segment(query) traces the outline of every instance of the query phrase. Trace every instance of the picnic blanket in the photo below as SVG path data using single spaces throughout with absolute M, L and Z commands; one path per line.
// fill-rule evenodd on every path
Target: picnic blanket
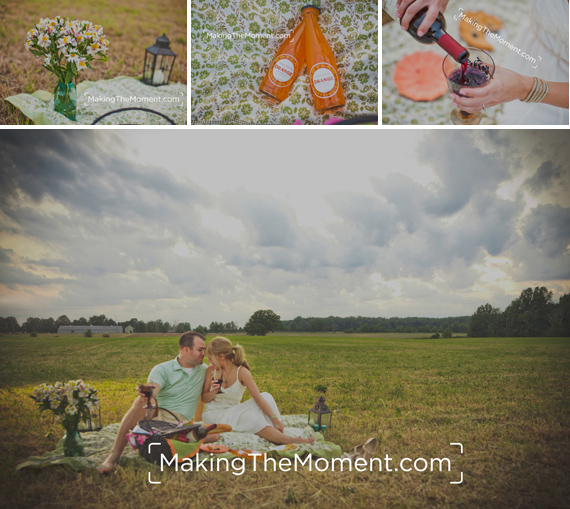
M 14 105 L 36 124 L 47 125 L 89 125 L 100 116 L 110 111 L 126 107 L 147 108 L 162 113 L 181 126 L 187 124 L 187 85 L 176 83 L 157 87 L 146 85 L 137 79 L 128 77 L 118 77 L 111 79 L 94 82 L 85 80 L 77 85 L 77 121 L 75 122 L 54 111 L 52 91 L 39 90 L 31 94 L 19 94 L 5 99 Z M 146 125 L 163 125 L 169 123 L 160 116 L 142 111 L 126 111 L 111 115 L 101 120 L 97 125 L 137 124 Z
M 259 86 L 283 40 L 278 34 L 290 34 L 302 19 L 300 8 L 307 4 L 307 0 L 258 0 L 254 2 L 242 0 L 219 0 L 215 2 L 192 2 L 191 19 L 191 124 L 292 124 L 298 119 L 303 124 L 322 124 L 331 117 L 349 118 L 378 112 L 378 3 L 374 1 L 354 2 L 322 1 L 319 25 L 334 52 L 346 101 L 344 108 L 317 113 L 314 108 L 305 67 L 297 78 L 288 98 L 276 105 L 259 91 Z
M 444 57 L 446 53 L 436 45 L 421 45 L 401 29 L 399 22 L 390 22 L 382 26 L 382 125 L 414 124 L 425 125 L 451 124 L 450 113 L 453 107 L 448 93 L 436 100 L 428 102 L 416 102 L 400 95 L 393 80 L 394 65 L 404 56 L 419 51 L 432 51 Z M 513 0 L 504 0 L 500 2 L 493 0 L 462 1 L 451 0 L 445 12 L 448 33 L 460 42 L 465 43 L 459 34 L 459 21 L 461 12 L 469 10 L 480 10 L 499 17 L 505 25 L 499 32 L 504 40 L 509 42 L 513 41 L 529 15 L 530 3 Z M 490 39 L 495 49 L 490 53 L 496 64 L 502 66 L 512 50 L 506 45 L 499 44 Z M 497 117 L 503 106 L 488 108 L 483 114 L 481 125 L 497 124 Z
M 254 450 L 259 452 L 277 456 L 291 457 L 298 455 L 311 454 L 316 457 L 330 459 L 341 456 L 341 447 L 325 440 L 322 434 L 313 432 L 306 422 L 306 415 L 290 415 L 281 417 L 285 428 L 285 433 L 292 436 L 317 437 L 313 445 L 299 444 L 295 450 L 282 450 L 278 447 L 254 434 L 231 432 L 221 434 L 218 443 L 234 450 Z M 108 455 L 119 427 L 119 423 L 114 423 L 104 427 L 101 431 L 82 434 L 84 441 L 85 457 L 65 457 L 63 453 L 63 440 L 59 442 L 54 451 L 49 451 L 40 456 L 31 457 L 18 465 L 16 469 L 31 468 L 38 469 L 53 466 L 64 466 L 76 471 L 96 468 Z M 121 458 L 121 465 L 127 465 L 131 462 L 146 462 L 137 452 L 128 445 Z M 219 456 L 233 457 L 230 453 Z

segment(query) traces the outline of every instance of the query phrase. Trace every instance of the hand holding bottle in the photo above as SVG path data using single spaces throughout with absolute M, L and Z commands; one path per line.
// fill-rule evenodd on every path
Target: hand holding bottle
M 419 11 L 425 7 L 427 7 L 427 12 L 424 19 L 420 25 L 417 33 L 420 37 L 424 35 L 437 18 L 438 12 L 444 12 L 448 4 L 449 0 L 398 0 L 396 7 L 397 7 L 397 12 L 396 16 L 400 19 L 401 26 L 404 30 L 408 30 L 410 22 Z
M 455 59 L 459 64 L 468 61 L 469 53 L 466 48 L 446 32 L 447 22 L 439 9 L 447 7 L 447 0 L 382 0 L 382 7 L 385 12 L 394 19 L 400 19 L 400 25 L 405 30 L 417 41 L 423 44 L 437 44 Z

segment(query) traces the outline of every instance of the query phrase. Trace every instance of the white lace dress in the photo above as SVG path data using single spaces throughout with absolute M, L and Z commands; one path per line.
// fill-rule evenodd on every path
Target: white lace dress
M 512 44 L 537 60 L 534 63 L 524 58 L 515 51 L 511 51 L 503 66 L 524 75 L 539 77 L 548 81 L 559 82 L 569 82 L 568 42 L 569 30 L 568 20 L 569 8 L 567 0 L 535 0 L 532 6 L 529 24 L 522 29 L 518 36 Z M 498 116 L 497 120 L 500 125 L 568 125 L 569 115 L 568 109 L 562 108 L 540 103 L 533 103 L 529 104 L 517 100 L 504 104 L 503 114 Z
M 209 423 L 226 424 L 232 426 L 232 431 L 237 432 L 257 433 L 265 427 L 273 425 L 271 420 L 261 409 L 253 399 L 240 403 L 244 393 L 245 388 L 236 377 L 236 382 L 227 388 L 222 388 L 223 392 L 217 394 L 213 400 L 205 405 L 205 409 L 202 415 L 203 421 Z M 260 394 L 269 405 L 274 413 L 281 418 L 275 402 L 271 394 L 265 392 Z M 236 376 L 239 375 L 239 367 Z

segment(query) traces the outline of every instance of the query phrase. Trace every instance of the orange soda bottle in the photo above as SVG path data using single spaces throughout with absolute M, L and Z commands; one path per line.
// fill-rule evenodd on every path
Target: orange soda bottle
M 305 24 L 305 44 L 307 71 L 311 89 L 315 103 L 315 110 L 322 111 L 346 105 L 345 100 L 336 63 L 333 52 L 325 38 L 318 24 L 317 18 L 320 13 L 320 9 L 313 5 L 307 5 L 302 8 Z
M 266 94 L 276 101 L 280 102 L 287 98 L 295 80 L 305 63 L 305 40 L 304 35 L 305 23 L 303 19 L 292 33 L 290 37 L 284 41 L 280 47 L 265 76 L 260 85 L 260 91 Z

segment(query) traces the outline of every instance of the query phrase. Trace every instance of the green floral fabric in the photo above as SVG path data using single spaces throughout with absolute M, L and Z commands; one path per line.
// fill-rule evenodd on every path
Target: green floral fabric
M 31 94 L 20 94 L 5 99 L 18 108 L 36 124 L 47 125 L 89 125 L 102 115 L 113 110 L 130 107 L 150 109 L 162 113 L 178 124 L 183 125 L 187 124 L 187 86 L 177 83 L 156 87 L 147 85 L 134 78 L 118 77 L 113 79 L 94 82 L 84 81 L 77 85 L 77 121 L 73 122 L 54 110 L 52 92 L 40 90 Z M 169 124 L 164 118 L 152 113 L 131 110 L 110 115 L 99 121 L 97 125 L 137 124 L 144 125 L 160 125 Z
M 450 113 L 454 107 L 448 93 L 436 100 L 427 102 L 416 102 L 400 95 L 393 80 L 394 65 L 404 56 L 419 51 L 431 51 L 442 55 L 442 60 L 446 53 L 436 45 L 422 45 L 401 29 L 399 22 L 391 22 L 382 26 L 382 125 L 413 124 L 424 125 L 451 124 Z M 503 21 L 505 27 L 499 32 L 505 40 L 512 40 L 528 17 L 531 2 L 519 2 L 515 0 L 503 0 L 499 3 L 495 0 L 473 0 L 467 1 L 451 0 L 444 14 L 447 22 L 447 32 L 460 42 L 466 44 L 459 34 L 459 23 L 461 11 L 480 10 L 498 17 Z M 503 108 L 499 105 L 484 112 L 480 125 L 490 125 L 497 124 L 497 116 Z M 501 65 L 511 50 L 506 46 L 494 43 L 495 49 L 491 54 L 497 65 Z
M 378 3 L 374 1 L 351 0 L 314 2 L 322 10 L 318 23 L 335 55 L 347 104 L 342 108 L 322 113 L 315 112 L 305 67 L 298 77 L 287 99 L 276 105 L 259 91 L 259 86 L 283 40 L 279 38 L 245 37 L 241 39 L 240 34 L 290 34 L 301 20 L 301 7 L 310 3 L 305 0 L 286 1 L 282 0 L 227 0 L 201 1 L 193 0 L 191 6 L 191 124 L 292 124 L 296 120 L 301 120 L 303 124 L 322 124 L 331 117 L 351 118 L 356 116 L 378 113 Z M 212 34 L 225 34 L 215 38 Z

